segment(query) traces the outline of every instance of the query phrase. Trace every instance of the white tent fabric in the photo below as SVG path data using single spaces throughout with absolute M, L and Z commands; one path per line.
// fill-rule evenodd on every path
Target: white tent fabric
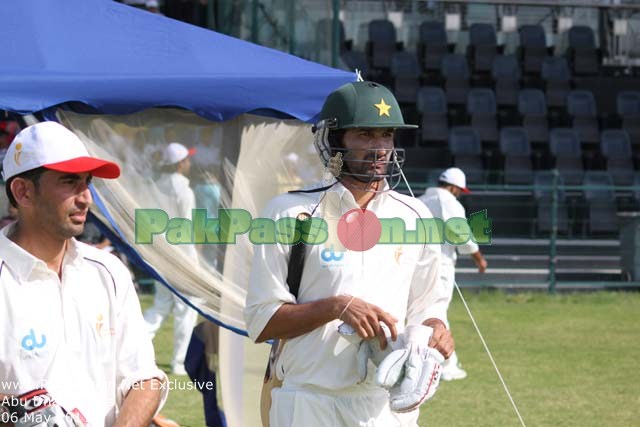
M 91 153 L 117 162 L 122 167 L 122 176 L 116 180 L 95 180 L 94 185 L 109 213 L 129 244 L 167 280 L 175 290 L 188 300 L 204 314 L 233 329 L 244 330 L 243 310 L 253 250 L 246 235 L 241 235 L 233 245 L 195 245 L 197 255 L 194 259 L 178 246 L 157 235 L 152 244 L 136 244 L 135 209 L 164 209 L 173 202 L 159 191 L 155 183 L 158 172 L 158 153 L 171 141 L 198 148 L 193 158 L 192 175 L 207 178 L 203 180 L 191 179 L 192 188 L 203 183 L 219 186 L 221 197 L 220 208 L 246 209 L 255 219 L 269 199 L 280 193 L 321 179 L 322 166 L 313 148 L 310 126 L 297 120 L 281 120 L 249 115 L 244 115 L 226 122 L 211 122 L 184 110 L 154 109 L 126 116 L 88 115 L 59 111 L 58 118 L 84 140 Z M 259 425 L 258 394 L 266 361 L 267 346 L 247 345 L 247 339 L 231 332 L 221 330 L 219 371 L 225 412 L 229 426 Z M 243 392 L 243 387 L 251 389 L 250 393 Z

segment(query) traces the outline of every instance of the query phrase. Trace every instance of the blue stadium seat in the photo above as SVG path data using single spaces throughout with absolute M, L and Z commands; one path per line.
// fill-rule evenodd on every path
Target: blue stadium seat
M 330 46 L 334 28 L 333 27 L 334 23 L 332 18 L 323 18 L 318 21 L 316 25 L 316 42 L 319 46 L 325 48 Z M 341 53 L 347 50 L 351 50 L 352 44 L 352 40 L 346 40 L 345 31 L 343 22 L 339 19 L 339 49 Z
M 506 127 L 501 129 L 500 134 L 500 150 L 504 158 L 504 184 L 519 184 L 524 185 L 531 184 L 533 180 L 533 171 L 531 159 L 531 149 L 528 137 L 524 128 L 520 127 Z
M 449 138 L 449 149 L 453 157 L 454 164 L 465 172 L 468 183 L 482 183 L 484 180 L 484 171 L 481 142 L 473 128 L 469 127 L 454 127 L 450 129 Z
M 550 131 L 550 151 L 555 159 L 555 167 L 559 172 L 567 185 L 581 185 L 584 175 L 584 169 L 582 161 L 582 151 L 579 138 L 577 134 L 573 129 L 567 128 L 557 128 Z
M 467 98 L 467 94 L 469 90 L 469 80 L 470 74 L 468 64 L 464 56 L 450 53 L 445 55 L 442 59 L 441 70 L 442 76 L 445 81 L 445 90 L 447 97 L 447 102 L 451 104 L 465 105 Z
M 357 51 L 353 50 L 349 50 L 342 52 L 340 56 L 344 64 L 348 71 L 360 70 L 363 78 L 366 79 L 369 74 L 369 67 L 367 58 L 364 52 Z
M 566 98 L 571 89 L 571 73 L 566 59 L 561 57 L 548 57 L 543 60 L 541 74 L 545 84 L 545 93 L 549 107 L 566 107 Z
M 490 72 L 494 57 L 498 52 L 497 39 L 495 29 L 491 24 L 475 23 L 470 26 L 469 33 L 469 44 L 467 49 L 467 53 L 473 66 L 474 72 Z
M 391 61 L 391 74 L 393 78 L 394 93 L 398 102 L 415 104 L 417 99 L 417 93 L 420 87 L 420 79 L 421 71 L 418 59 L 414 54 L 407 52 L 397 52 L 393 54 Z
M 640 92 L 636 91 L 625 91 L 618 93 L 616 101 L 618 115 L 621 119 L 622 123 L 622 128 L 628 132 L 631 139 L 632 144 L 636 145 L 640 145 Z
M 566 53 L 568 58 L 571 63 L 574 74 L 579 75 L 597 75 L 600 70 L 600 63 L 599 54 L 595 42 L 595 36 L 592 29 L 587 26 L 574 26 L 569 31 L 569 46 Z
M 391 65 L 391 59 L 394 53 L 398 50 L 397 42 L 396 29 L 391 21 L 385 19 L 371 20 L 368 26 L 368 32 L 369 38 L 367 44 L 367 53 L 371 67 L 377 69 L 389 69 Z
M 602 132 L 601 137 L 601 152 L 606 161 L 606 167 L 607 171 L 612 178 L 615 185 L 628 186 L 633 184 L 634 176 L 631 145 L 629 135 L 625 130 L 617 129 L 610 129 Z
M 448 109 L 445 92 L 439 87 L 421 87 L 418 93 L 417 109 L 421 116 L 421 141 L 424 142 L 438 141 L 443 142 L 448 140 L 449 126 L 447 115 Z
M 547 116 L 547 107 L 546 98 L 543 92 L 537 89 L 524 89 L 519 92 L 518 99 L 518 111 L 522 118 L 522 125 L 526 130 L 531 142 L 541 142 L 546 143 L 549 139 L 549 132 Z
M 586 187 L 596 187 L 594 188 L 585 188 L 583 193 L 588 206 L 588 224 L 590 233 L 613 233 L 618 231 L 618 222 L 616 213 L 615 192 L 613 188 L 614 183 L 611 177 L 607 172 L 601 171 L 589 171 L 585 174 L 583 185 Z
M 524 25 L 519 30 L 519 38 L 520 42 L 518 51 L 522 67 L 525 73 L 538 74 L 541 72 L 542 64 L 543 60 L 550 54 L 546 45 L 546 38 L 544 30 L 541 25 Z
M 581 142 L 586 143 L 598 143 L 600 136 L 598 117 L 598 113 L 595 99 L 591 91 L 584 90 L 572 90 L 567 97 L 567 111 L 572 120 L 573 128 L 578 132 Z
M 422 60 L 422 63 L 425 71 L 430 72 L 439 71 L 441 66 L 442 57 L 449 52 L 449 47 L 444 23 L 440 21 L 426 21 L 421 23 L 419 29 L 418 54 Z
M 495 96 L 493 90 L 486 88 L 472 88 L 469 92 L 467 98 L 467 112 L 471 118 L 471 125 L 476 132 L 481 141 L 495 142 L 498 140 L 497 119 L 496 117 L 497 109 Z
M 492 65 L 492 77 L 494 81 L 496 96 L 496 101 L 498 105 L 503 106 L 516 107 L 518 99 L 518 92 L 520 88 L 520 82 L 521 76 L 520 67 L 517 59 L 515 55 L 496 55 Z

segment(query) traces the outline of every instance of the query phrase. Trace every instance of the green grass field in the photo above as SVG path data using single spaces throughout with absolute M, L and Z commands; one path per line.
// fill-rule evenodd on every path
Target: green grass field
M 506 294 L 499 292 L 465 293 L 468 302 L 527 426 L 640 426 L 640 371 L 636 362 L 640 355 L 640 294 L 611 292 L 551 296 L 546 294 Z M 442 383 L 434 399 L 422 406 L 420 426 L 519 426 L 519 422 L 457 294 L 450 309 L 450 319 L 459 357 L 469 375 L 466 380 Z M 194 391 L 174 391 L 162 413 L 186 426 L 204 426 L 200 394 Z M 168 321 L 163 327 L 155 341 L 158 362 L 161 368 L 168 370 L 171 352 L 171 329 Z M 143 296 L 143 306 L 149 305 L 150 297 Z

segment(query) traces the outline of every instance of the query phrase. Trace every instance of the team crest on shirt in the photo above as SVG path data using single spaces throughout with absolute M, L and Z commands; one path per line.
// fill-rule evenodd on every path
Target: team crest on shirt
M 104 317 L 102 313 L 100 313 L 96 318 L 95 328 L 98 336 L 100 337 L 111 336 L 115 335 L 115 332 L 113 328 L 109 328 L 105 327 L 104 322 Z
M 403 246 L 398 246 L 394 252 L 394 257 L 396 264 L 400 265 L 400 259 L 403 253 Z

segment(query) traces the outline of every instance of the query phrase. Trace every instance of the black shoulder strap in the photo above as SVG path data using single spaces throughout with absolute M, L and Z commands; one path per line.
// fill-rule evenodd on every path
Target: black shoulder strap
M 301 240 L 292 246 L 288 266 L 287 283 L 290 292 L 297 300 L 302 275 L 304 267 L 306 252 L 306 244 Z M 302 230 L 306 221 L 310 220 L 310 215 L 302 212 L 296 219 L 296 229 Z

